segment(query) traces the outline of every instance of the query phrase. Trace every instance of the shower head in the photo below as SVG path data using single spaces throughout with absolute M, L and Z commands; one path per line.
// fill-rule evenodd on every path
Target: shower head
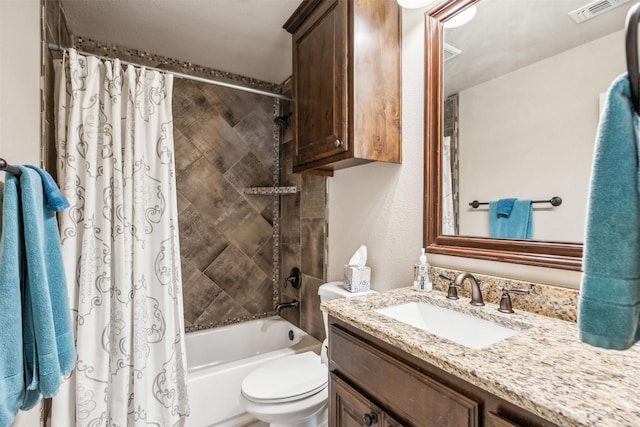
M 279 116 L 274 119 L 274 123 L 281 129 L 286 130 L 289 126 L 289 118 L 292 114 L 292 112 L 291 111 L 288 115 Z

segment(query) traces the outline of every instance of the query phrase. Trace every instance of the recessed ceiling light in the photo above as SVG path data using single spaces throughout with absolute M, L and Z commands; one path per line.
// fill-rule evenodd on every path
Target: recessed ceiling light
M 454 28 L 459 27 L 466 24 L 472 20 L 476 16 L 477 8 L 474 4 L 461 12 L 457 14 L 450 19 L 444 22 L 444 28 Z
M 437 3 L 440 0 L 397 0 L 397 2 L 402 8 L 411 9 L 426 8 L 427 6 L 431 6 Z

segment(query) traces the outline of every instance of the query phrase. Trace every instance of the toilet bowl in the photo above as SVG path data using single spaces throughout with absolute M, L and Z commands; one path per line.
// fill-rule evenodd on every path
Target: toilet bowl
M 285 357 L 265 364 L 253 371 L 243 380 L 240 400 L 245 411 L 260 421 L 267 422 L 273 427 L 323 427 L 328 425 L 328 369 L 326 365 L 327 339 L 322 344 L 322 357 L 312 352 L 306 352 Z M 340 298 L 348 298 L 374 292 L 352 293 L 344 289 L 341 282 L 330 282 L 320 286 L 318 293 L 322 302 Z M 328 335 L 328 316 L 323 312 L 325 331 Z
M 267 363 L 250 373 L 244 380 L 242 384 L 241 403 L 246 411 L 261 421 L 268 422 L 271 426 L 306 427 L 318 427 L 327 425 L 328 373 L 326 365 L 322 364 L 319 356 L 312 352 L 306 352 L 289 356 Z

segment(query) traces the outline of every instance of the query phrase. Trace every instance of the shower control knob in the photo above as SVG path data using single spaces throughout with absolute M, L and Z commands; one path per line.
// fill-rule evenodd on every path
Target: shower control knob
M 338 138 L 337 138 L 334 143 L 336 148 L 340 148 L 344 149 L 344 144 L 342 140 Z
M 377 423 L 378 421 L 378 417 L 376 413 L 374 412 L 370 412 L 372 413 L 366 414 L 363 417 L 363 424 L 367 426 L 370 426 Z

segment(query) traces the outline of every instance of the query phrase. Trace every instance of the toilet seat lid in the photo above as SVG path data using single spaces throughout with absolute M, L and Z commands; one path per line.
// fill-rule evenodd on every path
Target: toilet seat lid
M 315 394 L 327 387 L 328 379 L 328 371 L 326 366 L 321 363 L 320 356 L 312 352 L 306 352 L 285 357 L 266 363 L 249 374 L 242 382 L 242 393 L 246 398 L 255 402 L 265 402 L 278 403 L 299 400 Z

